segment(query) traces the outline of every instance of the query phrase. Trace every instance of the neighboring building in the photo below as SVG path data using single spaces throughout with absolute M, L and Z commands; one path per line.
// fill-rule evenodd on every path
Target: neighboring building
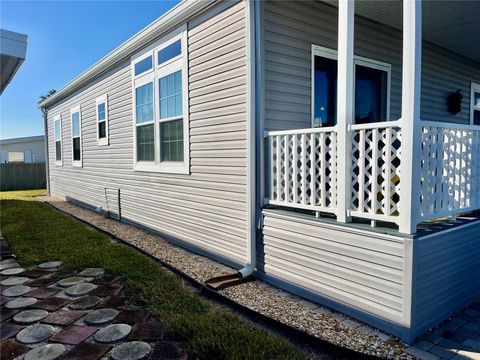
M 121 212 L 121 220 L 155 231 L 174 242 L 238 268 L 288 290 L 363 320 L 409 342 L 462 306 L 480 297 L 480 220 L 480 138 L 480 2 L 401 1 L 275 2 L 190 0 L 182 2 L 39 104 L 47 113 L 50 193 L 87 206 Z
M 27 35 L 22 34 L 2 29 L 0 29 L 0 94 L 2 94 L 4 90 L 10 82 L 26 57 L 27 43 Z
M 42 135 L 36 136 L 6 139 L 0 140 L 1 163 L 17 162 L 28 163 L 41 163 L 45 162 L 45 137 Z

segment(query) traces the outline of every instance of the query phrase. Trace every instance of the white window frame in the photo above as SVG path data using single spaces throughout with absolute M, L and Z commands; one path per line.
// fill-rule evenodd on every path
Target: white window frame
M 131 58 L 132 93 L 133 121 L 133 150 L 134 154 L 133 161 L 133 167 L 135 171 L 147 171 L 167 173 L 190 174 L 190 149 L 189 134 L 188 63 L 187 30 L 186 23 L 178 28 L 133 56 Z M 159 98 L 159 79 L 163 77 L 180 70 L 182 71 L 182 116 L 165 119 L 160 119 Z M 160 161 L 160 135 L 159 130 L 161 122 L 171 121 L 183 118 L 183 129 L 184 159 L 182 162 L 166 161 Z M 153 81 L 153 107 L 154 121 L 142 123 L 137 125 L 136 116 L 136 88 L 144 85 Z M 137 126 L 151 124 L 154 123 L 154 139 L 155 143 L 154 148 L 154 161 L 137 161 Z M 175 57 L 159 65 L 158 62 L 158 51 L 168 46 L 177 41 L 181 39 L 181 55 Z M 152 56 L 153 68 L 141 74 L 135 76 L 135 64 L 149 56 Z
M 58 115 L 54 117 L 54 134 L 53 139 L 54 137 L 54 143 L 55 165 L 59 166 L 63 166 L 63 139 L 62 126 L 61 115 Z M 60 128 L 60 160 L 56 160 L 56 144 L 57 140 L 55 134 L 55 127 L 57 122 L 57 120 Z
M 471 83 L 470 103 L 470 124 L 473 125 L 474 125 L 474 111 L 476 110 L 480 110 L 480 109 L 475 109 L 474 96 L 475 93 L 480 93 L 480 84 L 472 82 Z
M 71 142 L 72 158 L 72 166 L 77 167 L 83 167 L 83 155 L 82 134 L 82 122 L 81 109 L 80 105 L 73 107 L 72 109 L 71 107 L 70 114 L 71 136 L 72 144 Z M 73 121 L 72 117 L 74 113 L 78 113 L 77 112 L 79 113 L 79 131 L 80 151 L 80 160 L 74 160 L 73 141 L 74 137 L 73 136 Z
M 390 121 L 391 83 L 391 64 L 384 62 L 360 56 L 354 55 L 354 90 L 356 89 L 356 65 L 362 66 L 386 72 L 387 74 L 387 89 L 386 112 L 386 121 Z M 338 54 L 337 50 L 324 47 L 318 45 L 312 44 L 311 49 L 311 127 L 315 126 L 314 112 L 315 102 L 314 104 L 315 84 L 314 78 L 315 74 L 315 56 L 323 57 L 329 59 L 337 61 L 338 65 Z M 354 91 L 353 106 L 353 111 L 355 111 L 355 91 Z
M 97 145 L 102 146 L 110 145 L 109 144 L 109 125 L 108 104 L 108 94 L 103 95 L 96 98 L 96 117 L 97 139 Z M 100 124 L 98 106 L 103 103 L 105 104 L 105 119 L 101 121 L 103 122 L 104 120 L 105 124 L 105 134 L 106 134 L 105 138 L 100 138 L 99 135 L 99 122 Z

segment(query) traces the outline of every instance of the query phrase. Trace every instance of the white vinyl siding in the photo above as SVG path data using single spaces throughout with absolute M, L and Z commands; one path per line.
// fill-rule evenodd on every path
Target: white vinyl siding
M 246 186 L 246 79 L 245 24 L 244 3 L 239 1 L 226 9 L 224 4 L 216 5 L 202 15 L 202 20 L 189 24 L 187 44 L 190 65 L 188 71 L 191 75 L 186 92 L 190 105 L 185 112 L 189 117 L 191 174 L 132 171 L 134 162 L 134 93 L 130 58 L 125 60 L 71 96 L 54 105 L 49 111 L 49 137 L 50 181 L 52 195 L 78 201 L 89 206 L 107 208 L 105 188 L 120 189 L 122 219 L 160 233 L 163 237 L 200 252 L 210 254 L 233 264 L 243 264 L 246 256 L 246 206 L 245 202 Z M 64 158 L 64 167 L 55 167 L 53 115 L 61 114 L 64 119 L 69 119 L 69 109 L 79 103 L 82 107 L 83 170 L 78 172 L 71 165 L 71 155 Z M 97 128 L 95 99 L 103 94 L 108 94 L 109 146 L 97 146 Z M 71 149 L 70 126 L 63 126 L 64 148 Z M 226 58 L 231 62 L 229 68 L 223 69 Z M 229 47 L 219 45 L 231 38 Z M 215 52 L 206 50 L 207 45 L 214 48 Z M 219 6 L 225 10 L 219 13 Z

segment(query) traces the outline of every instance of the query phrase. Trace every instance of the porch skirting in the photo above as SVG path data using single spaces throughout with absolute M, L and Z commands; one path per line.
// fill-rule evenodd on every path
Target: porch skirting
M 354 225 L 345 226 L 329 220 L 317 219 L 309 215 L 275 209 L 263 209 L 263 230 L 257 242 L 259 277 L 279 287 L 332 308 L 401 338 L 408 343 L 428 329 L 442 321 L 459 308 L 480 297 L 480 249 L 477 244 L 480 231 L 480 220 L 456 228 L 416 238 L 397 233 L 396 235 L 370 230 L 366 226 Z

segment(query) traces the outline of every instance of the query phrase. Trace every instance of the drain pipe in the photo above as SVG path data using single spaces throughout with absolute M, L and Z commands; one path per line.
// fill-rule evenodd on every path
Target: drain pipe
M 256 122 L 255 111 L 256 95 L 255 91 L 256 87 L 255 66 L 255 32 L 256 28 L 254 0 L 246 0 L 245 4 L 246 36 L 247 84 L 247 139 L 246 143 L 247 149 L 247 261 L 244 267 L 238 271 L 241 278 L 245 278 L 253 274 L 256 268 L 256 228 L 255 224 L 256 214 Z
M 46 175 L 46 179 L 47 195 L 51 195 L 50 192 L 50 187 L 49 166 L 49 161 L 48 142 L 49 144 L 48 135 L 48 121 L 47 110 L 41 106 L 40 110 L 42 111 L 44 120 L 45 143 L 45 161 Z

